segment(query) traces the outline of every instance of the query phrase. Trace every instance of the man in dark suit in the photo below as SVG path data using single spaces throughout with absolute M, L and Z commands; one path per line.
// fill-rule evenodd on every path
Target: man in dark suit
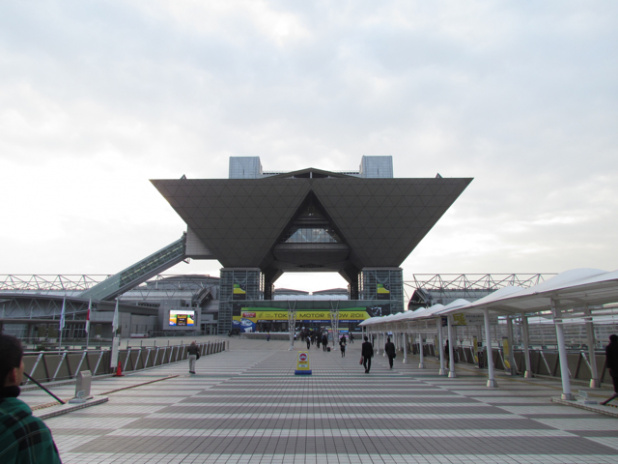
M 373 345 L 369 341 L 368 336 L 364 336 L 364 341 L 361 348 L 362 348 L 361 354 L 363 358 L 363 365 L 365 368 L 365 373 L 369 373 L 371 366 L 371 359 L 374 354 Z
M 387 338 L 387 342 L 385 345 L 385 351 L 388 357 L 390 368 L 391 370 L 393 367 L 393 359 L 395 358 L 396 354 L 396 349 L 394 343 L 392 343 L 390 337 Z

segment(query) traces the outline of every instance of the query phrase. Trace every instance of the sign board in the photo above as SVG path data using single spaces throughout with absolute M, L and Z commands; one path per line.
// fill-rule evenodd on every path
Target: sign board
M 453 319 L 453 326 L 483 326 L 485 321 L 483 314 L 456 313 L 452 315 Z M 498 317 L 495 315 L 490 315 L 489 319 L 491 325 L 496 325 L 498 322 Z
M 295 375 L 311 375 L 312 373 L 310 368 L 309 353 L 307 352 L 303 351 L 298 353 L 297 360 L 297 367 L 295 371 Z

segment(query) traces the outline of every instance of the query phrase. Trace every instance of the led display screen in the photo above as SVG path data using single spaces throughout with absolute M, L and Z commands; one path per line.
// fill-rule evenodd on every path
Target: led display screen
M 184 310 L 170 310 L 169 315 L 169 326 L 188 327 L 195 327 L 195 310 Z

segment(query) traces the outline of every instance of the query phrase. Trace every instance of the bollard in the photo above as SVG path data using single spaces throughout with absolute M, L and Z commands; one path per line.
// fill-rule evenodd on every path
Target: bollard
M 73 404 L 78 403 L 78 404 L 83 403 L 92 398 L 90 393 L 91 387 L 92 376 L 90 371 L 86 370 L 87 371 L 80 371 L 76 377 L 75 397 L 69 400 L 69 403 Z

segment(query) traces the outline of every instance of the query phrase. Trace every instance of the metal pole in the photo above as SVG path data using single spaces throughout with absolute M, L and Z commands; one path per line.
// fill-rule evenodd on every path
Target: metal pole
M 514 345 L 513 324 L 513 320 L 511 316 L 507 316 L 507 325 L 508 347 L 508 362 L 510 365 L 510 372 L 513 376 L 517 375 L 518 370 L 516 364 L 514 352 Z
M 595 340 L 593 323 L 591 313 L 587 304 L 584 310 L 585 318 L 585 323 L 587 338 L 588 350 L 590 361 L 589 360 L 590 366 L 591 375 L 590 384 L 590 388 L 600 388 L 600 384 L 596 359 L 595 350 L 596 341 Z
M 530 357 L 529 336 L 528 317 L 524 314 L 522 314 L 522 320 L 521 318 L 522 328 L 522 333 L 524 346 L 525 368 L 524 378 L 532 378 L 531 361 Z
M 442 318 L 438 317 L 436 320 L 436 325 L 438 336 L 438 349 L 440 364 L 439 372 L 438 375 L 446 375 L 443 344 L 442 323 Z
M 449 346 L 449 371 L 448 378 L 455 378 L 456 376 L 455 368 L 454 349 L 454 341 L 452 321 L 452 316 L 448 315 L 447 318 L 447 326 Z
M 489 311 L 487 308 L 483 308 L 485 328 L 486 348 L 488 369 L 488 373 L 487 388 L 496 388 L 497 384 L 495 378 L 495 373 L 492 350 L 491 341 L 492 341 L 491 336 L 490 328 Z
M 59 398 L 50 391 L 36 380 L 29 375 L 24 372 L 24 376 L 28 379 L 33 382 L 51 396 L 61 404 L 65 404 L 65 402 Z
M 563 324 L 560 310 L 556 307 L 553 299 L 551 299 L 551 307 L 555 325 L 558 345 L 560 367 L 563 390 L 561 397 L 564 400 L 573 400 L 574 398 L 571 392 L 570 379 L 570 374 L 568 366 L 567 353 L 564 335 Z
M 418 336 L 419 344 L 419 366 L 417 366 L 421 369 L 425 369 L 424 363 L 424 359 L 423 340 L 423 336 L 422 332 L 419 332 Z

